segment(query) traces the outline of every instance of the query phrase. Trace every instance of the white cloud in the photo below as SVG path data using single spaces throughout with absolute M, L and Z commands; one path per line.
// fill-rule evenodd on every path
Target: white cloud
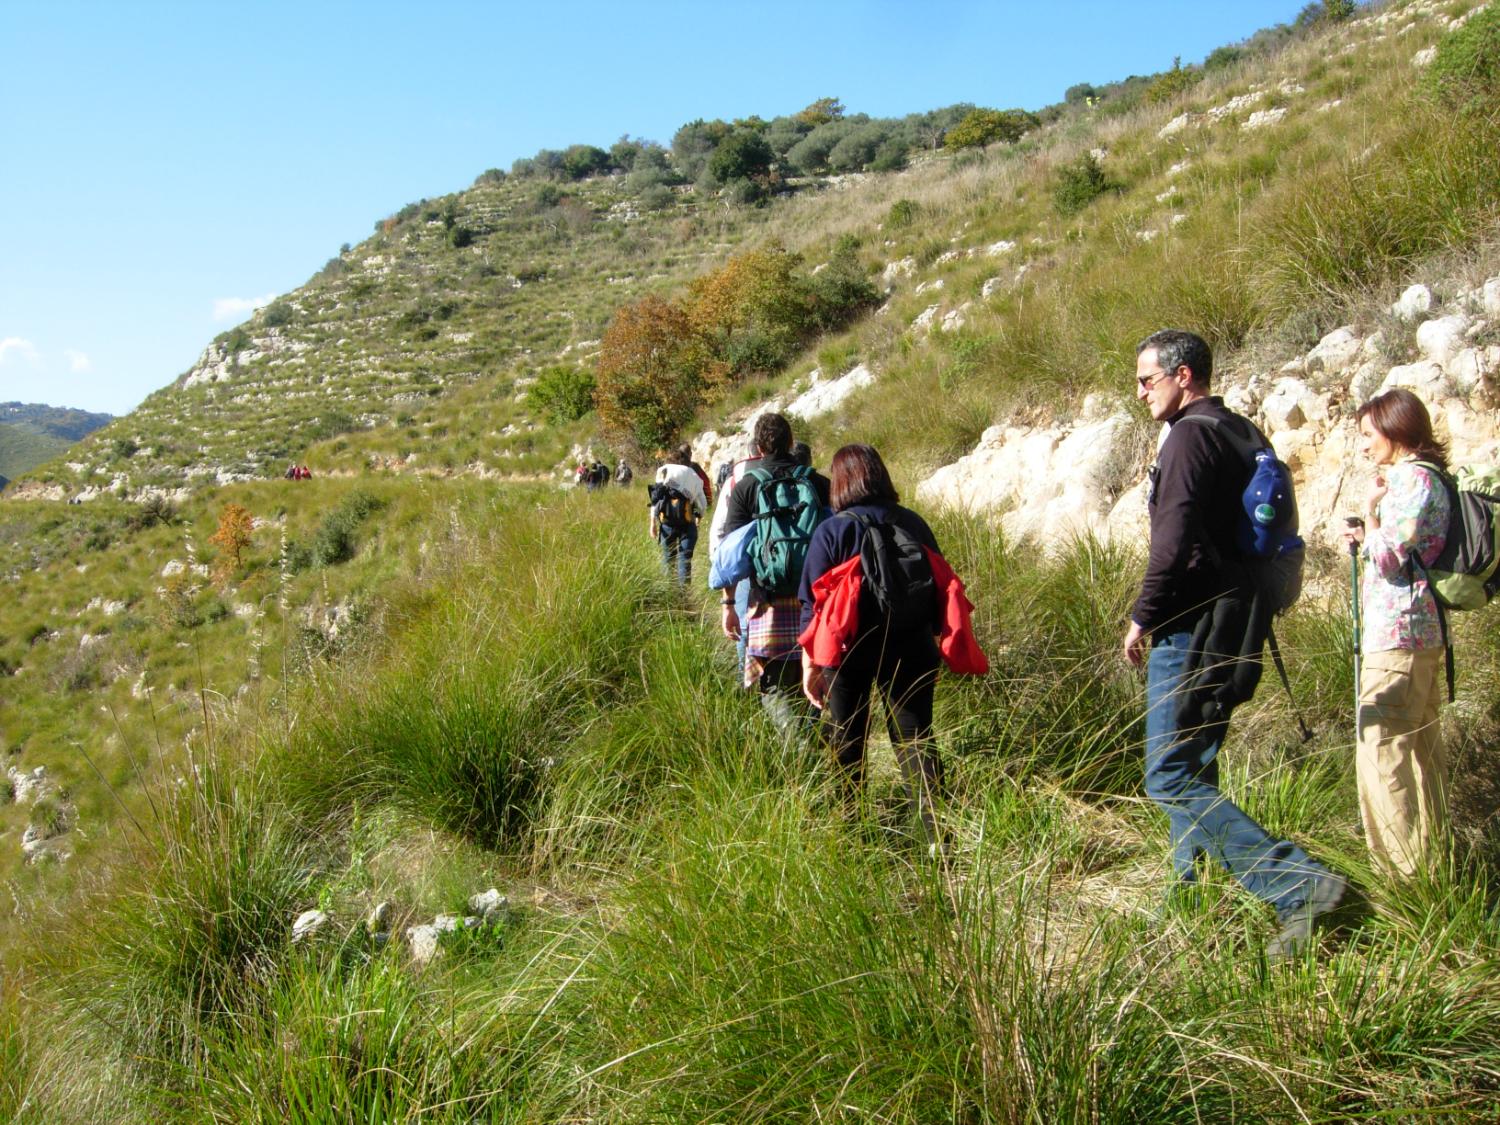
M 64 353 L 69 364 L 70 371 L 77 373 L 84 373 L 92 370 L 92 361 L 86 353 L 72 349 L 65 349 Z
M 18 337 L 6 337 L 0 340 L 0 366 L 6 362 L 12 351 L 33 365 L 39 363 L 40 357 L 35 345 L 31 341 Z
M 240 318 L 270 303 L 277 295 L 273 293 L 258 297 L 249 298 L 233 297 L 216 299 L 213 304 L 213 320 L 217 322 Z

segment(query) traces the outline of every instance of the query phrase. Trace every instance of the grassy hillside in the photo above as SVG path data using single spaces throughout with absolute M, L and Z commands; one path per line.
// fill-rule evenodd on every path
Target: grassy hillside
M 1456 778 L 1455 854 L 1415 886 L 1389 887 L 1369 869 L 1354 800 L 1347 607 L 1338 594 L 1302 604 L 1284 625 L 1298 702 L 1316 734 L 1303 746 L 1284 698 L 1270 690 L 1238 713 L 1225 754 L 1227 787 L 1259 820 L 1355 875 L 1379 909 L 1314 957 L 1274 970 L 1261 955 L 1273 923 L 1217 872 L 1194 907 L 1156 917 L 1167 875 L 1164 824 L 1138 791 L 1140 685 L 1114 658 L 1140 559 L 1085 541 L 1051 562 L 965 518 L 935 520 L 939 539 L 970 587 L 993 674 L 939 685 L 938 742 L 950 769 L 947 862 L 933 865 L 905 833 L 890 748 L 877 744 L 867 808 L 841 816 L 818 748 L 787 740 L 729 683 L 732 658 L 702 592 L 668 585 L 643 530 L 641 489 L 573 495 L 529 481 L 599 431 L 595 415 L 547 426 L 523 395 L 540 368 L 590 355 L 618 307 L 651 292 L 670 298 L 738 252 L 779 241 L 815 266 L 850 244 L 873 278 L 895 263 L 886 305 L 702 405 L 705 427 L 808 373 L 870 363 L 878 382 L 805 430 L 822 458 L 845 439 L 871 440 L 889 455 L 903 495 L 995 421 L 1068 415 L 1089 391 L 1127 398 L 1132 342 L 1166 322 L 1202 328 L 1230 374 L 1272 369 L 1335 323 L 1370 320 L 1411 279 L 1445 292 L 1499 266 L 1494 114 L 1440 110 L 1413 61 L 1467 5 L 1397 4 L 1192 74 L 1160 101 L 1078 102 L 1023 141 L 806 189 L 751 209 L 684 192 L 631 220 L 626 177 L 572 183 L 573 208 L 516 176 L 412 208 L 219 346 L 224 378 L 165 391 L 85 444 L 82 474 L 54 462 L 42 478 L 185 489 L 174 501 L 0 504 L 0 741 L 11 780 L 0 805 L 0 868 L 13 904 L 0 933 L 0 1116 L 23 1121 L 1127 1121 L 1492 1119 L 1500 1075 L 1500 917 L 1495 910 L 1499 650 L 1488 613 L 1459 622 L 1460 700 L 1443 715 Z M 495 886 L 510 899 L 489 922 L 445 934 L 436 960 L 413 966 L 405 932 Z M 18 845 L 28 828 L 72 859 L 23 865 Z M 963 320 L 944 332 L 911 327 L 932 305 Z M 292 920 L 318 908 L 329 921 L 294 942 Z M 37 765 L 53 786 L 40 801 L 19 792 Z M 290 457 L 314 464 L 313 481 L 279 480 Z M 254 519 L 236 554 L 233 504 Z
M 13 479 L 58 456 L 72 443 L 68 439 L 39 433 L 18 425 L 0 422 L 0 476 Z

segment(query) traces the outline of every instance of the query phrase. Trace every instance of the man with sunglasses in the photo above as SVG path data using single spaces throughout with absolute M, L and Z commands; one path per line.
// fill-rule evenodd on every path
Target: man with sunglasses
M 1121 650 L 1130 666 L 1147 666 L 1145 788 L 1148 796 L 1168 815 L 1176 887 L 1168 898 L 1177 899 L 1197 881 L 1199 860 L 1206 856 L 1224 866 L 1247 890 L 1276 909 L 1281 930 L 1267 946 L 1267 957 L 1276 962 L 1296 955 L 1309 945 L 1317 919 L 1338 907 L 1348 884 L 1289 840 L 1275 838 L 1219 791 L 1217 758 L 1229 717 L 1206 723 L 1184 705 L 1193 670 L 1219 658 L 1198 649 L 1207 630 L 1200 628 L 1221 598 L 1244 597 L 1245 572 L 1236 566 L 1236 529 L 1251 468 L 1219 428 L 1227 424 L 1244 436 L 1259 435 L 1255 428 L 1208 392 L 1213 360 L 1207 342 L 1192 333 L 1163 329 L 1137 346 L 1136 392 L 1155 420 L 1169 427 L 1150 475 L 1150 560 Z M 1178 425 L 1193 415 L 1214 420 L 1213 424 Z

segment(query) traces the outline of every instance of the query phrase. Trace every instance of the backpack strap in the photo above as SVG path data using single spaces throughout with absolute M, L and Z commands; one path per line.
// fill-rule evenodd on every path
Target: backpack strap
M 1426 581 L 1435 607 L 1440 631 L 1440 636 L 1445 652 L 1445 665 L 1448 702 L 1455 703 L 1455 663 L 1454 652 L 1445 609 L 1441 599 L 1437 596 L 1433 582 L 1426 566 L 1414 549 L 1407 549 L 1407 570 L 1409 579 L 1415 570 L 1419 570 Z
M 1311 741 L 1315 736 L 1304 720 L 1293 696 L 1288 676 L 1273 626 L 1267 625 L 1267 643 L 1272 656 L 1273 662 L 1288 698 L 1292 702 L 1293 713 L 1299 728 L 1303 743 Z

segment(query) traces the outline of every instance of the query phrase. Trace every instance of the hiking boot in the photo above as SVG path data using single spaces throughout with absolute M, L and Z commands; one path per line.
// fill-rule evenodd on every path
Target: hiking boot
M 1333 872 L 1326 872 L 1310 879 L 1304 901 L 1280 917 L 1282 929 L 1266 946 L 1266 956 L 1270 964 L 1279 964 L 1300 956 L 1309 945 L 1320 919 L 1337 909 L 1342 901 L 1348 888 L 1347 878 Z

